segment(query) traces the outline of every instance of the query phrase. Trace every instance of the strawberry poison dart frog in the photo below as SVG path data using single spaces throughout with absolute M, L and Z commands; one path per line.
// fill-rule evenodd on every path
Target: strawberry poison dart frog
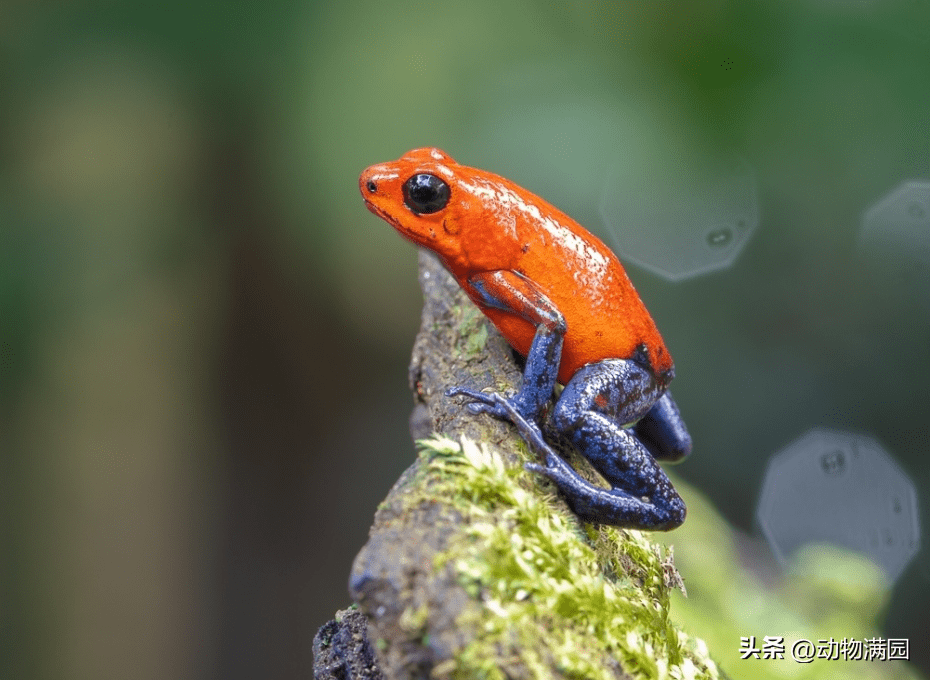
M 521 389 L 511 397 L 454 386 L 446 394 L 466 396 L 471 411 L 509 420 L 546 463 L 524 466 L 551 479 L 567 498 L 574 511 L 583 519 L 617 526 L 651 530 L 671 530 L 685 521 L 686 506 L 656 461 L 681 461 L 691 450 L 691 439 L 667 387 L 674 374 L 673 362 L 656 327 L 616 256 L 597 238 L 552 205 L 502 177 L 459 164 L 437 148 L 414 149 L 396 161 L 370 166 L 360 176 L 359 187 L 367 207 L 409 240 L 436 253 L 470 298 L 526 360 Z M 613 488 L 605 489 L 585 481 L 545 440 L 541 430 L 569 440 L 593 465 Z M 547 416 L 547 409 L 557 382 L 565 386 Z

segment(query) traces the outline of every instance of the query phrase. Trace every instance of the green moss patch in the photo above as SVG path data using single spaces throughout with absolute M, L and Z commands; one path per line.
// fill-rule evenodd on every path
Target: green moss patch
M 538 482 L 515 462 L 511 463 L 493 448 L 464 439 L 461 444 L 443 437 L 420 441 L 422 462 L 432 478 L 429 496 L 446 498 L 465 518 L 467 540 L 459 540 L 435 560 L 437 570 L 451 562 L 468 594 L 481 604 L 479 617 L 460 623 L 478 634 L 455 658 L 432 669 L 434 677 L 465 678 L 554 677 L 595 679 L 622 677 L 621 668 L 636 678 L 718 678 L 718 672 L 703 642 L 682 632 L 669 619 L 669 593 L 677 578 L 667 550 L 648 541 L 640 532 L 582 525 L 563 506 L 529 488 Z

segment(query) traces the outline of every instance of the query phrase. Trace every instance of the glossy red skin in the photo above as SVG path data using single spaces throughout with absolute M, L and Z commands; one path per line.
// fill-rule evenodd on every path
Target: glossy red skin
M 574 220 L 544 200 L 504 178 L 485 171 L 461 165 L 437 148 L 413 149 L 398 160 L 369 167 L 362 173 L 358 184 L 369 210 L 386 220 L 405 238 L 436 253 L 464 290 L 516 350 L 526 356 L 536 332 L 536 325 L 514 313 L 489 307 L 468 280 L 476 274 L 501 270 L 516 271 L 534 283 L 563 315 L 567 326 L 557 380 L 564 385 L 581 366 L 606 359 L 644 358 L 661 384 L 673 376 L 673 361 L 653 321 L 616 256 L 601 241 Z M 447 207 L 433 214 L 415 214 L 405 205 L 401 186 L 411 176 L 423 172 L 441 177 L 452 189 Z M 365 188 L 373 180 L 378 188 L 373 194 Z

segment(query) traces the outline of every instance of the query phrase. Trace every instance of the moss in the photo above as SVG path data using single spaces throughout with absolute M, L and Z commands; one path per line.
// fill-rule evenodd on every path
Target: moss
M 409 607 L 402 612 L 399 622 L 400 627 L 408 633 L 412 634 L 416 637 L 421 636 L 426 627 L 428 616 L 428 610 L 425 604 L 418 607 Z
M 536 481 L 515 462 L 511 463 L 493 448 L 464 439 L 461 444 L 441 437 L 420 441 L 423 464 L 434 476 L 428 494 L 445 497 L 464 516 L 467 540 L 458 541 L 434 560 L 438 570 L 451 562 L 468 594 L 481 605 L 475 620 L 459 622 L 478 634 L 453 660 L 433 669 L 433 677 L 466 678 L 550 677 L 554 668 L 561 677 L 596 680 L 621 676 L 620 667 L 635 678 L 715 678 L 719 676 L 703 642 L 682 632 L 669 619 L 669 574 L 675 570 L 665 549 L 651 543 L 639 532 L 581 525 L 563 506 L 529 488 Z
M 466 304 L 453 307 L 453 313 L 456 318 L 455 325 L 459 328 L 459 332 L 463 341 L 463 351 L 465 356 L 469 358 L 481 355 L 484 351 L 488 338 L 488 325 L 482 312 L 473 304 Z

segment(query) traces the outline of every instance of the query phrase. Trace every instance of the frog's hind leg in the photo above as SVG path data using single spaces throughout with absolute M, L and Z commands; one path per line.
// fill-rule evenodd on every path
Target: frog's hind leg
M 681 417 L 677 406 L 670 392 L 666 391 L 643 418 L 633 426 L 636 437 L 656 459 L 669 462 L 680 462 L 691 452 L 692 440 Z
M 563 462 L 560 466 L 547 451 L 547 467 L 534 466 L 533 469 L 551 478 L 567 496 L 576 513 L 588 519 L 607 524 L 653 530 L 668 530 L 679 526 L 685 519 L 685 505 L 648 449 L 639 441 L 633 428 L 624 428 L 624 424 L 636 421 L 649 413 L 662 394 L 662 390 L 650 373 L 636 362 L 623 360 L 609 360 L 586 366 L 574 376 L 560 396 L 552 415 L 552 426 L 572 442 L 579 452 L 588 459 L 613 488 L 608 490 L 590 484 Z
M 585 520 L 625 527 L 656 530 L 670 530 L 680 525 L 684 521 L 685 509 L 682 501 L 660 470 L 666 486 L 661 493 L 667 500 L 662 503 L 649 502 L 633 496 L 618 488 L 605 489 L 588 482 L 550 447 L 536 423 L 526 420 L 510 401 L 497 394 L 492 394 L 487 397 L 505 413 L 505 417 L 512 422 L 533 450 L 545 457 L 546 465 L 527 463 L 525 469 L 549 477 L 567 497 L 574 512 Z M 642 454 L 649 458 L 649 454 L 643 449 Z M 621 429 L 621 432 L 632 438 L 627 432 Z
M 566 495 L 575 512 L 586 519 L 612 525 L 649 530 L 671 530 L 681 525 L 685 519 L 686 509 L 683 501 L 655 459 L 629 430 L 625 430 L 599 414 L 588 412 L 583 417 L 583 421 L 569 437 L 577 449 L 587 458 L 612 486 L 609 490 L 590 484 L 560 459 L 561 465 L 554 465 L 549 456 L 545 468 L 533 465 L 532 469 L 551 478 Z

